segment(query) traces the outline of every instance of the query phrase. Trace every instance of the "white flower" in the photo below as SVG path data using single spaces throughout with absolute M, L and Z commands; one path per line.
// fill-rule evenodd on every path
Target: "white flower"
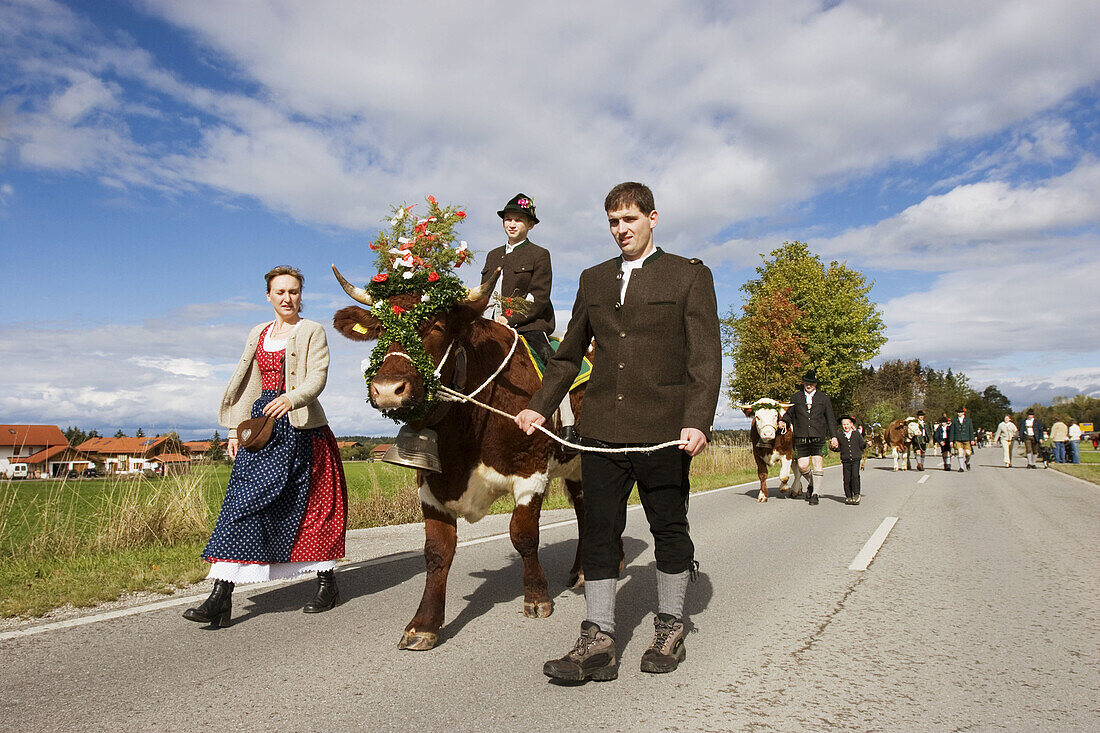
M 405 237 L 399 237 L 397 241 L 401 244 L 405 244 L 413 242 L 413 240 L 409 238 Z
M 361 362 L 360 368 L 361 372 L 365 374 L 370 367 L 371 362 L 370 358 L 364 358 Z
M 429 294 L 425 293 L 423 295 L 422 293 L 421 298 L 420 297 L 421 302 L 427 302 L 430 298 Z
M 391 225 L 395 225 L 405 217 L 406 213 L 406 209 L 402 207 L 397 210 L 393 219 L 391 219 Z
M 402 257 L 406 254 L 405 251 L 398 248 L 392 248 L 387 252 L 397 256 Z
M 467 250 L 467 243 L 464 239 L 457 248 L 457 252 L 462 252 Z
M 413 277 L 413 273 L 410 269 L 402 274 L 403 279 L 409 279 Z

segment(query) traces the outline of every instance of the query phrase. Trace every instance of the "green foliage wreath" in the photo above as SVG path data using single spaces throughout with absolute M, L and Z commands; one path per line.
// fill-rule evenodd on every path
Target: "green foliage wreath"
M 390 344 L 395 341 L 402 346 L 423 381 L 425 393 L 424 399 L 418 407 L 382 411 L 386 416 L 397 421 L 411 421 L 423 417 L 434 404 L 440 384 L 431 358 L 426 351 L 418 330 L 419 325 L 436 313 L 450 308 L 467 297 L 468 290 L 453 270 L 474 259 L 464 240 L 455 245 L 455 226 L 467 216 L 462 209 L 454 206 L 441 207 L 433 196 L 427 196 L 428 209 L 426 217 L 418 218 L 411 213 L 414 206 L 393 207 L 389 231 L 380 231 L 369 247 L 377 253 L 376 263 L 378 271 L 366 288 L 372 299 L 371 312 L 382 324 L 386 338 L 378 338 L 363 377 L 368 385 L 381 366 Z M 392 296 L 419 292 L 419 302 L 408 308 L 389 303 Z

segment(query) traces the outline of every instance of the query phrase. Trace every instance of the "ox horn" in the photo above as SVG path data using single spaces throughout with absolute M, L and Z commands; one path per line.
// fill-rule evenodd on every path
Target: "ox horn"
M 334 264 L 331 266 L 335 276 L 346 293 L 355 300 L 369 307 L 373 304 L 370 294 L 363 288 L 357 287 L 348 282 L 341 274 Z
M 468 290 L 467 302 L 474 303 L 486 298 L 486 296 L 494 290 L 497 280 L 501 273 L 501 268 L 498 267 L 490 277 L 490 278 L 480 285 Z

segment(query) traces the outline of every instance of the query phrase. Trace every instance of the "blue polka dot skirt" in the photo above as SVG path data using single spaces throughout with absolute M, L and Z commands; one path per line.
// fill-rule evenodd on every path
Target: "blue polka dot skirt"
M 259 451 L 240 450 L 234 463 L 226 494 L 212 535 L 202 555 L 210 562 L 261 563 L 306 563 L 335 560 L 344 556 L 347 506 L 347 488 L 337 444 L 328 426 L 304 430 L 293 428 L 287 415 L 276 420 L 270 441 Z M 261 416 L 263 407 L 282 392 L 264 389 L 252 406 L 251 417 Z

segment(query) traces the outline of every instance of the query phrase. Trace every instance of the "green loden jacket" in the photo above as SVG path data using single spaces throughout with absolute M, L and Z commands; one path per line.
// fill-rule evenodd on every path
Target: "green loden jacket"
M 951 419 L 950 436 L 951 442 L 973 442 L 975 438 L 974 433 L 974 428 L 970 417 L 965 417 L 960 421 L 958 417 Z
M 529 294 L 532 300 L 529 311 L 521 316 L 518 312 L 508 318 L 509 325 L 521 332 L 540 331 L 551 334 L 555 327 L 555 317 L 550 298 L 552 283 L 552 271 L 550 254 L 546 249 L 527 240 L 514 248 L 511 254 L 507 254 L 504 245 L 490 251 L 486 256 L 482 272 L 482 283 L 486 282 L 497 267 L 501 267 L 501 296 L 526 299 Z
M 582 271 L 568 330 L 558 351 L 546 367 L 542 388 L 533 396 L 528 406 L 549 419 L 567 392 L 594 338 L 593 366 L 577 428 L 582 436 L 612 443 L 658 443 L 679 439 L 682 427 L 701 429 L 709 438 L 721 384 L 721 345 L 715 293 L 711 271 L 700 261 L 665 253 L 658 248 L 631 277 L 625 303 L 619 304 L 621 256 Z

